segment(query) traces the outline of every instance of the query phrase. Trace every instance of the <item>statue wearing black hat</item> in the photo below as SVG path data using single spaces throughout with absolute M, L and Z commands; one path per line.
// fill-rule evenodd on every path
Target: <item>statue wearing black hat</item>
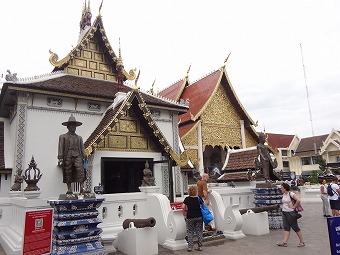
M 62 167 L 63 173 L 63 183 L 67 184 L 67 194 L 73 194 L 71 183 L 74 182 L 80 182 L 80 193 L 83 194 L 84 192 L 85 173 L 84 166 L 84 162 L 86 155 L 82 137 L 75 133 L 76 127 L 82 125 L 82 123 L 77 121 L 73 115 L 71 115 L 68 121 L 61 124 L 68 127 L 68 132 L 65 134 L 59 136 L 58 153 L 58 164 Z

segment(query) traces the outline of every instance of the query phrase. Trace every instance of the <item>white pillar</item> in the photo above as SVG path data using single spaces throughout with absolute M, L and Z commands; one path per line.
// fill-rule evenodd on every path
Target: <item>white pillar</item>
M 240 120 L 241 132 L 241 140 L 243 150 L 245 148 L 246 148 L 245 134 L 244 125 L 244 120 Z
M 200 122 L 197 127 L 197 137 L 198 149 L 199 165 L 199 169 L 198 169 L 201 174 L 204 172 L 204 168 L 203 155 L 203 150 L 202 135 L 202 131 L 201 122 Z

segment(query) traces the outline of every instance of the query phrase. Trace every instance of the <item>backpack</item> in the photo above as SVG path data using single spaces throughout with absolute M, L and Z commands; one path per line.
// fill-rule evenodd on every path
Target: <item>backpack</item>
M 334 192 L 331 186 L 331 185 L 330 183 L 327 187 L 327 192 L 328 196 L 333 196 L 334 194 Z

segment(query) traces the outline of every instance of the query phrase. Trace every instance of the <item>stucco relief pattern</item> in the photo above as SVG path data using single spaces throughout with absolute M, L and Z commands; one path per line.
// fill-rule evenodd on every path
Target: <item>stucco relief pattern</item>
M 161 167 L 163 178 L 162 177 L 163 183 L 163 193 L 164 195 L 169 196 L 169 177 L 168 164 L 164 163 L 163 164 L 162 162 Z
M 25 135 L 26 128 L 27 106 L 28 94 L 26 93 L 19 93 L 18 98 L 17 110 L 18 114 L 17 130 L 15 157 L 15 166 L 16 172 L 23 170 L 24 153 Z
M 174 114 L 172 120 L 172 125 L 174 137 L 173 136 L 174 143 L 173 147 L 176 154 L 180 155 L 178 132 L 178 115 L 176 114 Z M 181 171 L 180 167 L 175 167 L 175 179 L 176 183 L 175 187 L 176 191 L 176 195 L 180 195 L 181 193 Z
M 220 85 L 213 98 L 210 102 L 201 116 L 202 122 L 203 144 L 203 148 L 207 145 L 217 146 L 220 145 L 224 145 L 237 146 L 241 147 L 241 143 L 240 118 L 226 94 L 225 89 Z
M 92 190 L 92 186 L 93 180 L 92 181 L 93 165 L 93 160 L 94 156 L 92 153 L 90 157 L 88 157 L 88 168 L 86 170 L 86 179 L 84 185 L 84 187 L 86 191 L 90 191 Z

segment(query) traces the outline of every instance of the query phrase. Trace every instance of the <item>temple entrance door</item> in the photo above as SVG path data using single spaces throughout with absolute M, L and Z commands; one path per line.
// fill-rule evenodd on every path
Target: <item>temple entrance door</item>
M 123 193 L 136 192 L 140 192 L 139 188 L 143 177 L 143 171 L 145 167 L 145 162 L 148 161 L 150 166 L 150 170 L 153 171 L 152 163 L 153 159 L 131 158 L 101 158 L 101 182 L 104 187 L 104 194 Z

